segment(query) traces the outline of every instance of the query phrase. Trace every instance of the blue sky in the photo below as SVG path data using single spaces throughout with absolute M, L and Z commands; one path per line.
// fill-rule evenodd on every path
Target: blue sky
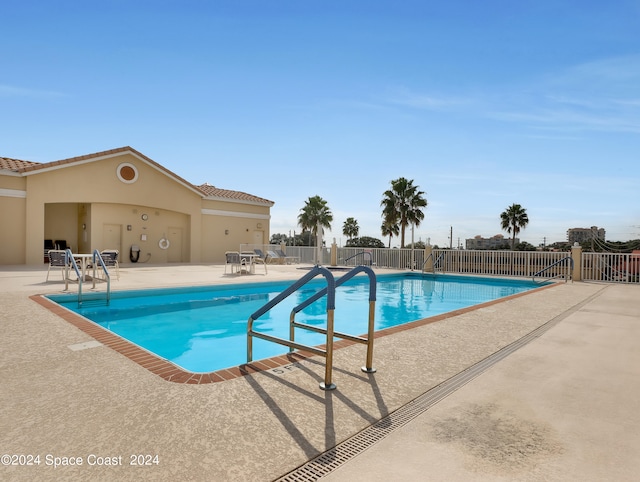
M 47 162 L 129 145 L 191 182 L 244 191 L 273 200 L 271 233 L 291 233 L 306 199 L 317 194 L 324 198 L 335 216 L 331 236 L 343 244 L 342 226 L 347 216 L 357 219 L 363 236 L 380 237 L 382 194 L 397 177 L 413 179 L 429 201 L 423 223 L 415 230 L 415 239 L 448 246 L 451 227 L 454 246 L 475 235 L 486 237 L 501 233 L 499 213 L 515 202 L 526 208 L 530 222 L 519 238 L 535 245 L 565 240 L 568 227 L 605 227 L 608 240 L 640 239 L 640 0 L 435 1 L 300 1 L 26 1 L 1 4 L 2 32 L 0 46 L 0 156 Z

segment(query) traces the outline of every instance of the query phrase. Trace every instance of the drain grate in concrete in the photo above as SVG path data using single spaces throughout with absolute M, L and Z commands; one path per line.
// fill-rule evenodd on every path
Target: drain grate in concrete
M 308 482 L 315 481 L 334 470 L 385 437 L 390 433 L 408 423 L 426 411 L 431 407 L 469 382 L 498 362 L 540 336 L 568 315 L 568 311 L 526 335 L 426 392 L 377 422 L 289 473 L 278 479 L 277 482 Z

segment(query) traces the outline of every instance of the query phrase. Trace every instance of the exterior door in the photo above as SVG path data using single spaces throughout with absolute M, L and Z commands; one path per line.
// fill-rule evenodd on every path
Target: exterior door
M 254 231 L 253 234 L 253 244 L 257 245 L 261 245 L 265 244 L 263 239 L 264 235 L 264 231 Z
M 169 227 L 168 229 L 167 238 L 170 242 L 170 246 L 167 250 L 167 261 L 170 262 L 179 263 L 183 262 L 182 250 L 183 244 L 182 238 L 183 234 L 182 228 L 178 227 Z

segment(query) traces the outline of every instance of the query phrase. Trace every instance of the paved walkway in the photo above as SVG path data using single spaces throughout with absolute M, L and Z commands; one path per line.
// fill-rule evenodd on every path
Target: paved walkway
M 312 358 L 283 371 L 264 372 L 226 382 L 204 385 L 173 384 L 165 381 L 104 346 L 91 347 L 91 338 L 28 298 L 31 294 L 61 291 L 61 281 L 44 282 L 46 272 L 39 268 L 1 267 L 0 274 L 0 453 L 39 456 L 40 465 L 0 467 L 1 480 L 164 480 L 269 481 L 291 473 L 288 480 L 314 480 L 290 471 L 391 415 L 400 412 L 426 392 L 551 321 L 555 326 L 408 422 L 341 461 L 324 479 L 332 480 L 636 480 L 640 469 L 640 418 L 637 401 L 640 397 L 640 287 L 580 283 L 566 284 L 488 306 L 376 340 L 374 376 L 361 373 L 365 348 L 356 345 L 335 352 L 334 393 L 317 389 L 324 373 L 323 360 Z M 238 278 L 224 275 L 222 266 L 179 265 L 123 267 L 115 289 L 238 282 Z M 300 278 L 296 267 L 274 266 L 265 274 L 242 277 L 242 282 Z
M 637 481 L 640 476 L 640 286 L 608 286 L 574 311 L 562 315 L 563 319 L 540 338 L 514 353 L 462 388 L 326 477 L 327 481 L 456 480 Z

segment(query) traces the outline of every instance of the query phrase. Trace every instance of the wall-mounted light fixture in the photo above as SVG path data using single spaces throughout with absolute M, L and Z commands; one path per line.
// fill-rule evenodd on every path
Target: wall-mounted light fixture
M 225 235 L 228 235 L 229 234 L 229 230 L 227 229 L 225 229 Z
M 132 231 L 132 225 L 127 225 L 127 231 Z
M 86 230 L 86 225 L 84 222 L 82 225 L 82 229 L 85 230 Z

